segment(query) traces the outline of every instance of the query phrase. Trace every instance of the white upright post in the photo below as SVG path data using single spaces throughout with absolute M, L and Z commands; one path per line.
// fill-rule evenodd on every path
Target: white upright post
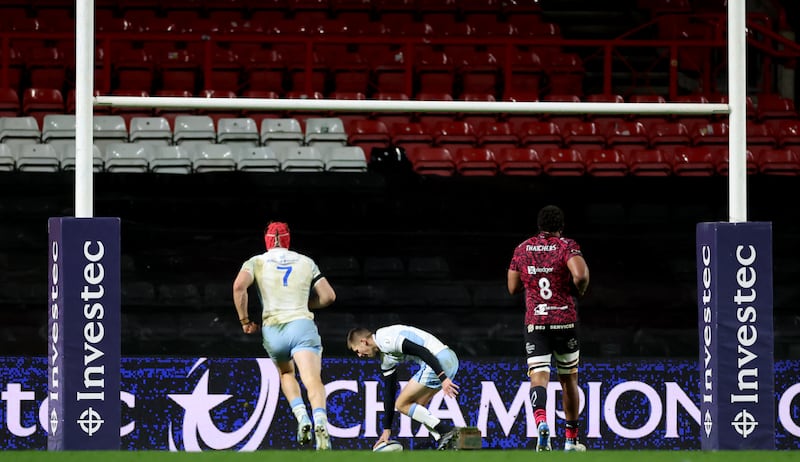
M 89 218 L 93 216 L 93 104 L 94 70 L 94 0 L 77 0 L 76 5 L 76 105 L 76 156 L 75 179 L 75 218 Z
M 733 223 L 747 221 L 746 201 L 747 197 L 746 148 L 746 92 L 747 88 L 746 77 L 746 43 L 745 0 L 728 0 L 728 85 L 730 112 L 729 117 L 729 221 Z

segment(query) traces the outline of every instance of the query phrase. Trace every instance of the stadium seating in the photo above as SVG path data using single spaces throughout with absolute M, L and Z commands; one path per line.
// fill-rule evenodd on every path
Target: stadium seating
M 335 147 L 323 154 L 323 159 L 325 163 L 325 170 L 332 172 L 353 172 L 358 173 L 367 171 L 368 167 L 366 156 L 362 148 L 355 146 L 343 146 L 339 147 Z
M 391 136 L 387 127 L 382 121 L 365 119 L 357 119 L 350 122 L 347 130 L 348 136 L 347 144 L 351 146 L 359 146 L 368 156 L 373 147 L 384 148 L 388 147 L 391 142 Z
M 173 135 L 169 123 L 165 117 L 134 117 L 130 120 L 129 141 L 133 143 L 159 145 L 171 145 L 173 141 Z
M 125 142 L 129 142 L 129 131 L 126 126 L 125 119 L 119 115 L 93 115 L 93 143 L 103 152 L 107 144 Z
M 260 132 L 261 144 L 272 148 L 280 157 L 284 151 L 302 146 L 304 142 L 304 133 L 298 120 L 293 118 L 279 118 L 275 119 L 263 119 Z
M 280 171 L 281 165 L 277 154 L 271 148 L 266 146 L 248 147 L 241 146 L 234 150 L 234 154 L 236 161 L 237 170 L 248 172 L 276 172 Z
M 543 170 L 542 162 L 538 153 L 535 149 L 528 147 L 519 147 L 517 148 L 502 148 L 495 154 L 495 158 L 498 164 L 499 172 L 504 175 L 517 176 L 536 176 L 541 174 Z
M 165 174 L 189 174 L 193 172 L 193 154 L 186 146 L 174 145 L 153 145 L 151 151 L 151 157 L 149 163 L 149 170 L 154 173 Z
M 670 176 L 672 173 L 672 164 L 670 156 L 666 152 L 656 149 L 645 149 L 641 150 L 635 150 L 629 153 L 628 157 L 629 171 L 633 176 Z
M 420 175 L 451 176 L 455 173 L 455 164 L 452 155 L 446 148 L 425 146 L 417 146 L 407 151 L 408 158 L 411 162 L 413 170 Z
M 43 126 L 43 119 L 46 114 L 60 114 L 65 112 L 65 103 L 61 91 L 53 88 L 28 88 L 23 92 L 22 103 L 22 109 L 23 115 L 35 117 L 40 127 Z
M 584 158 L 579 150 L 568 148 L 553 148 L 545 149 L 541 155 L 543 172 L 551 176 L 583 176 L 586 170 Z
M 177 115 L 175 118 L 175 125 L 173 131 L 173 140 L 175 144 L 192 145 L 211 143 L 216 143 L 216 132 L 212 117 L 203 115 Z
M 192 167 L 194 172 L 198 173 L 235 171 L 237 166 L 236 159 L 232 148 L 224 144 L 208 143 L 200 143 L 198 142 L 190 147 L 192 159 Z
M 282 171 L 293 172 L 321 172 L 325 170 L 325 161 L 317 148 L 308 146 L 297 146 L 299 147 L 290 148 L 278 153 L 279 158 L 281 159 L 281 167 Z
M 590 149 L 585 153 L 586 173 L 593 176 L 623 176 L 627 175 L 629 167 L 624 155 L 620 151 L 613 149 Z
M 497 174 L 498 170 L 498 165 L 492 150 L 485 148 L 477 148 L 463 147 L 455 149 L 453 157 L 457 174 L 464 176 L 493 176 Z
M 696 147 L 676 147 L 672 149 L 672 153 L 673 173 L 678 176 L 710 176 L 714 174 L 716 169 L 710 146 L 700 146 Z
M 44 116 L 42 128 L 42 142 L 56 146 L 66 144 L 74 144 L 76 135 L 76 116 L 65 114 L 48 114 Z
M 507 122 L 485 122 L 477 127 L 477 145 L 491 150 L 496 154 L 502 149 L 508 147 L 516 147 L 519 143 L 519 137 L 514 131 L 511 125 Z
M 60 170 L 60 159 L 55 147 L 49 144 L 21 144 L 13 146 L 16 152 L 16 166 L 19 171 L 28 172 L 56 172 Z
M 64 144 L 57 150 L 59 155 L 60 167 L 62 171 L 72 171 L 75 169 L 76 161 L 76 146 L 73 144 Z M 104 161 L 101 149 L 96 143 L 92 147 L 92 157 L 93 171 L 96 173 L 104 171 Z
M 260 135 L 255 120 L 251 118 L 222 118 L 217 121 L 217 142 L 226 144 L 230 146 L 249 147 L 255 147 L 260 145 Z
M 19 96 L 17 92 L 14 88 L 0 88 L 0 117 L 15 117 L 20 115 L 21 106 Z
M 348 137 L 343 123 L 341 119 L 337 117 L 326 117 L 322 118 L 312 117 L 305 120 L 304 144 L 307 146 L 312 146 L 318 149 L 324 159 L 335 148 L 347 146 Z
M 770 175 L 791 176 L 796 176 L 800 175 L 800 156 L 795 149 L 767 149 L 760 152 L 758 159 L 759 173 Z
M 16 168 L 16 162 L 14 150 L 13 150 L 11 145 L 5 144 L 0 144 L 0 172 L 13 172 Z
M 11 145 L 18 144 L 40 143 L 41 139 L 41 135 L 40 126 L 37 120 L 33 117 L 27 116 L 21 117 L 0 117 L 0 143 Z
M 106 171 L 112 173 L 144 173 L 148 171 L 150 159 L 153 157 L 153 147 L 145 144 L 135 143 L 115 143 L 107 146 L 104 155 L 104 163 Z

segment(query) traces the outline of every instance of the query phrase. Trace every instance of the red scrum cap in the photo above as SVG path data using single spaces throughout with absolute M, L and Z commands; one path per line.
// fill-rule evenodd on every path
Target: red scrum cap
M 265 243 L 267 250 L 277 247 L 288 249 L 290 244 L 290 233 L 288 225 L 283 222 L 271 222 L 268 226 L 264 235 Z

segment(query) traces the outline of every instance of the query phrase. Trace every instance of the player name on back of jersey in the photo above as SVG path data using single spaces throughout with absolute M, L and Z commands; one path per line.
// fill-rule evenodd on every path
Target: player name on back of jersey
M 542 244 L 538 245 L 526 245 L 526 251 L 531 252 L 544 252 L 555 251 L 558 246 L 554 244 Z

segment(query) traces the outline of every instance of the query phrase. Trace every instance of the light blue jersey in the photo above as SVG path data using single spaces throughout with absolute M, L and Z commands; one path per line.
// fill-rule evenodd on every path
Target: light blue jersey
M 399 363 L 406 361 L 416 362 L 421 368 L 415 373 L 412 379 L 430 388 L 441 388 L 441 382 L 431 367 L 417 356 L 403 354 L 402 349 L 403 341 L 407 339 L 429 350 L 439 361 L 447 376 L 452 379 L 458 370 L 458 360 L 454 352 L 437 338 L 428 332 L 415 327 L 404 325 L 394 325 L 377 329 L 374 335 L 375 342 L 381 354 L 381 369 L 385 375 L 394 373 Z

